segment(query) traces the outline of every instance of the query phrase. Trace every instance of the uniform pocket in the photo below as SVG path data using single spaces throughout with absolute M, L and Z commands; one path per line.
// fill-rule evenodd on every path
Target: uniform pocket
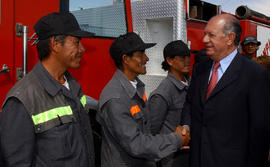
M 68 134 L 71 133 L 72 129 L 72 123 L 65 123 L 67 124 L 62 124 L 49 129 L 41 133 L 37 134 L 37 146 L 38 152 L 42 153 L 42 155 L 45 155 L 48 159 L 57 160 L 58 160 L 69 157 L 71 153 L 71 144 L 69 140 Z

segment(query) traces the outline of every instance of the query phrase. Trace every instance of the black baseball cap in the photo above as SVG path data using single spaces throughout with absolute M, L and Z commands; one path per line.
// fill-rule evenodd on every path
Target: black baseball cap
M 110 48 L 110 54 L 118 52 L 118 55 L 121 55 L 143 50 L 153 47 L 157 43 L 144 43 L 140 36 L 133 32 L 130 32 L 123 35 L 120 35 L 112 44 Z
M 256 37 L 252 35 L 247 35 L 249 36 L 245 36 L 243 42 L 240 44 L 245 45 L 249 43 L 254 43 L 258 45 L 259 47 L 261 44 L 261 42 L 257 40 L 257 38 Z
M 190 56 L 190 51 L 187 45 L 181 40 L 176 40 L 171 42 L 166 45 L 163 51 L 163 56 L 165 60 L 167 56 L 168 57 L 172 58 L 176 56 L 182 56 L 180 57 Z
M 74 15 L 68 12 L 64 12 L 58 13 L 59 12 L 54 12 L 40 18 L 34 26 L 34 29 L 37 35 L 39 40 L 43 40 L 56 35 L 68 35 L 76 37 L 90 37 L 94 36 L 94 33 L 86 32 L 88 31 L 83 31 L 81 30 L 77 21 Z

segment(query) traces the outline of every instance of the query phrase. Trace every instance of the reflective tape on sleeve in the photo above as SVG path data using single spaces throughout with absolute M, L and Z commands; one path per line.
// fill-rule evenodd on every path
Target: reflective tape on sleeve
M 72 110 L 70 106 L 62 106 L 64 107 L 60 107 L 54 108 L 32 116 L 32 119 L 35 125 L 41 124 L 42 123 L 47 122 L 58 117 L 66 116 L 69 115 L 73 115 Z
M 80 100 L 83 107 L 85 107 L 86 103 L 86 97 L 87 96 L 83 95 Z

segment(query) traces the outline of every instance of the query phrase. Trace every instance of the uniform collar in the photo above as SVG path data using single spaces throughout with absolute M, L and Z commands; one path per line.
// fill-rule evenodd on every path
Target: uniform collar
M 34 66 L 33 70 L 38 78 L 41 84 L 50 95 L 55 96 L 60 90 L 64 88 L 64 86 L 53 78 L 49 73 L 44 67 L 41 63 L 40 61 Z M 73 90 L 74 92 L 78 92 L 80 88 L 80 86 L 76 81 L 70 74 L 67 70 L 64 74 L 69 84 L 70 88 L 70 90 Z
M 127 93 L 131 98 L 135 96 L 136 92 L 137 92 L 140 97 L 143 98 L 144 91 L 144 87 L 145 85 L 140 79 L 136 77 L 137 85 L 137 91 L 132 85 L 128 79 L 121 70 L 117 69 L 115 73 L 116 78 L 120 81 L 121 86 L 124 88 Z
M 187 86 L 183 83 L 170 72 L 168 72 L 168 74 L 167 78 L 180 90 L 184 89 L 185 88 L 189 86 Z M 188 80 L 187 81 L 188 83 Z

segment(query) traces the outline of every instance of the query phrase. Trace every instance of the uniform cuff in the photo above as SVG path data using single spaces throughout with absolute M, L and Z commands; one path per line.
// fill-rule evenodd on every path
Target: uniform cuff
M 175 141 L 174 143 L 175 143 L 178 149 L 180 149 L 182 145 L 182 141 L 180 136 L 178 134 L 174 133 L 170 134 L 174 137 Z

